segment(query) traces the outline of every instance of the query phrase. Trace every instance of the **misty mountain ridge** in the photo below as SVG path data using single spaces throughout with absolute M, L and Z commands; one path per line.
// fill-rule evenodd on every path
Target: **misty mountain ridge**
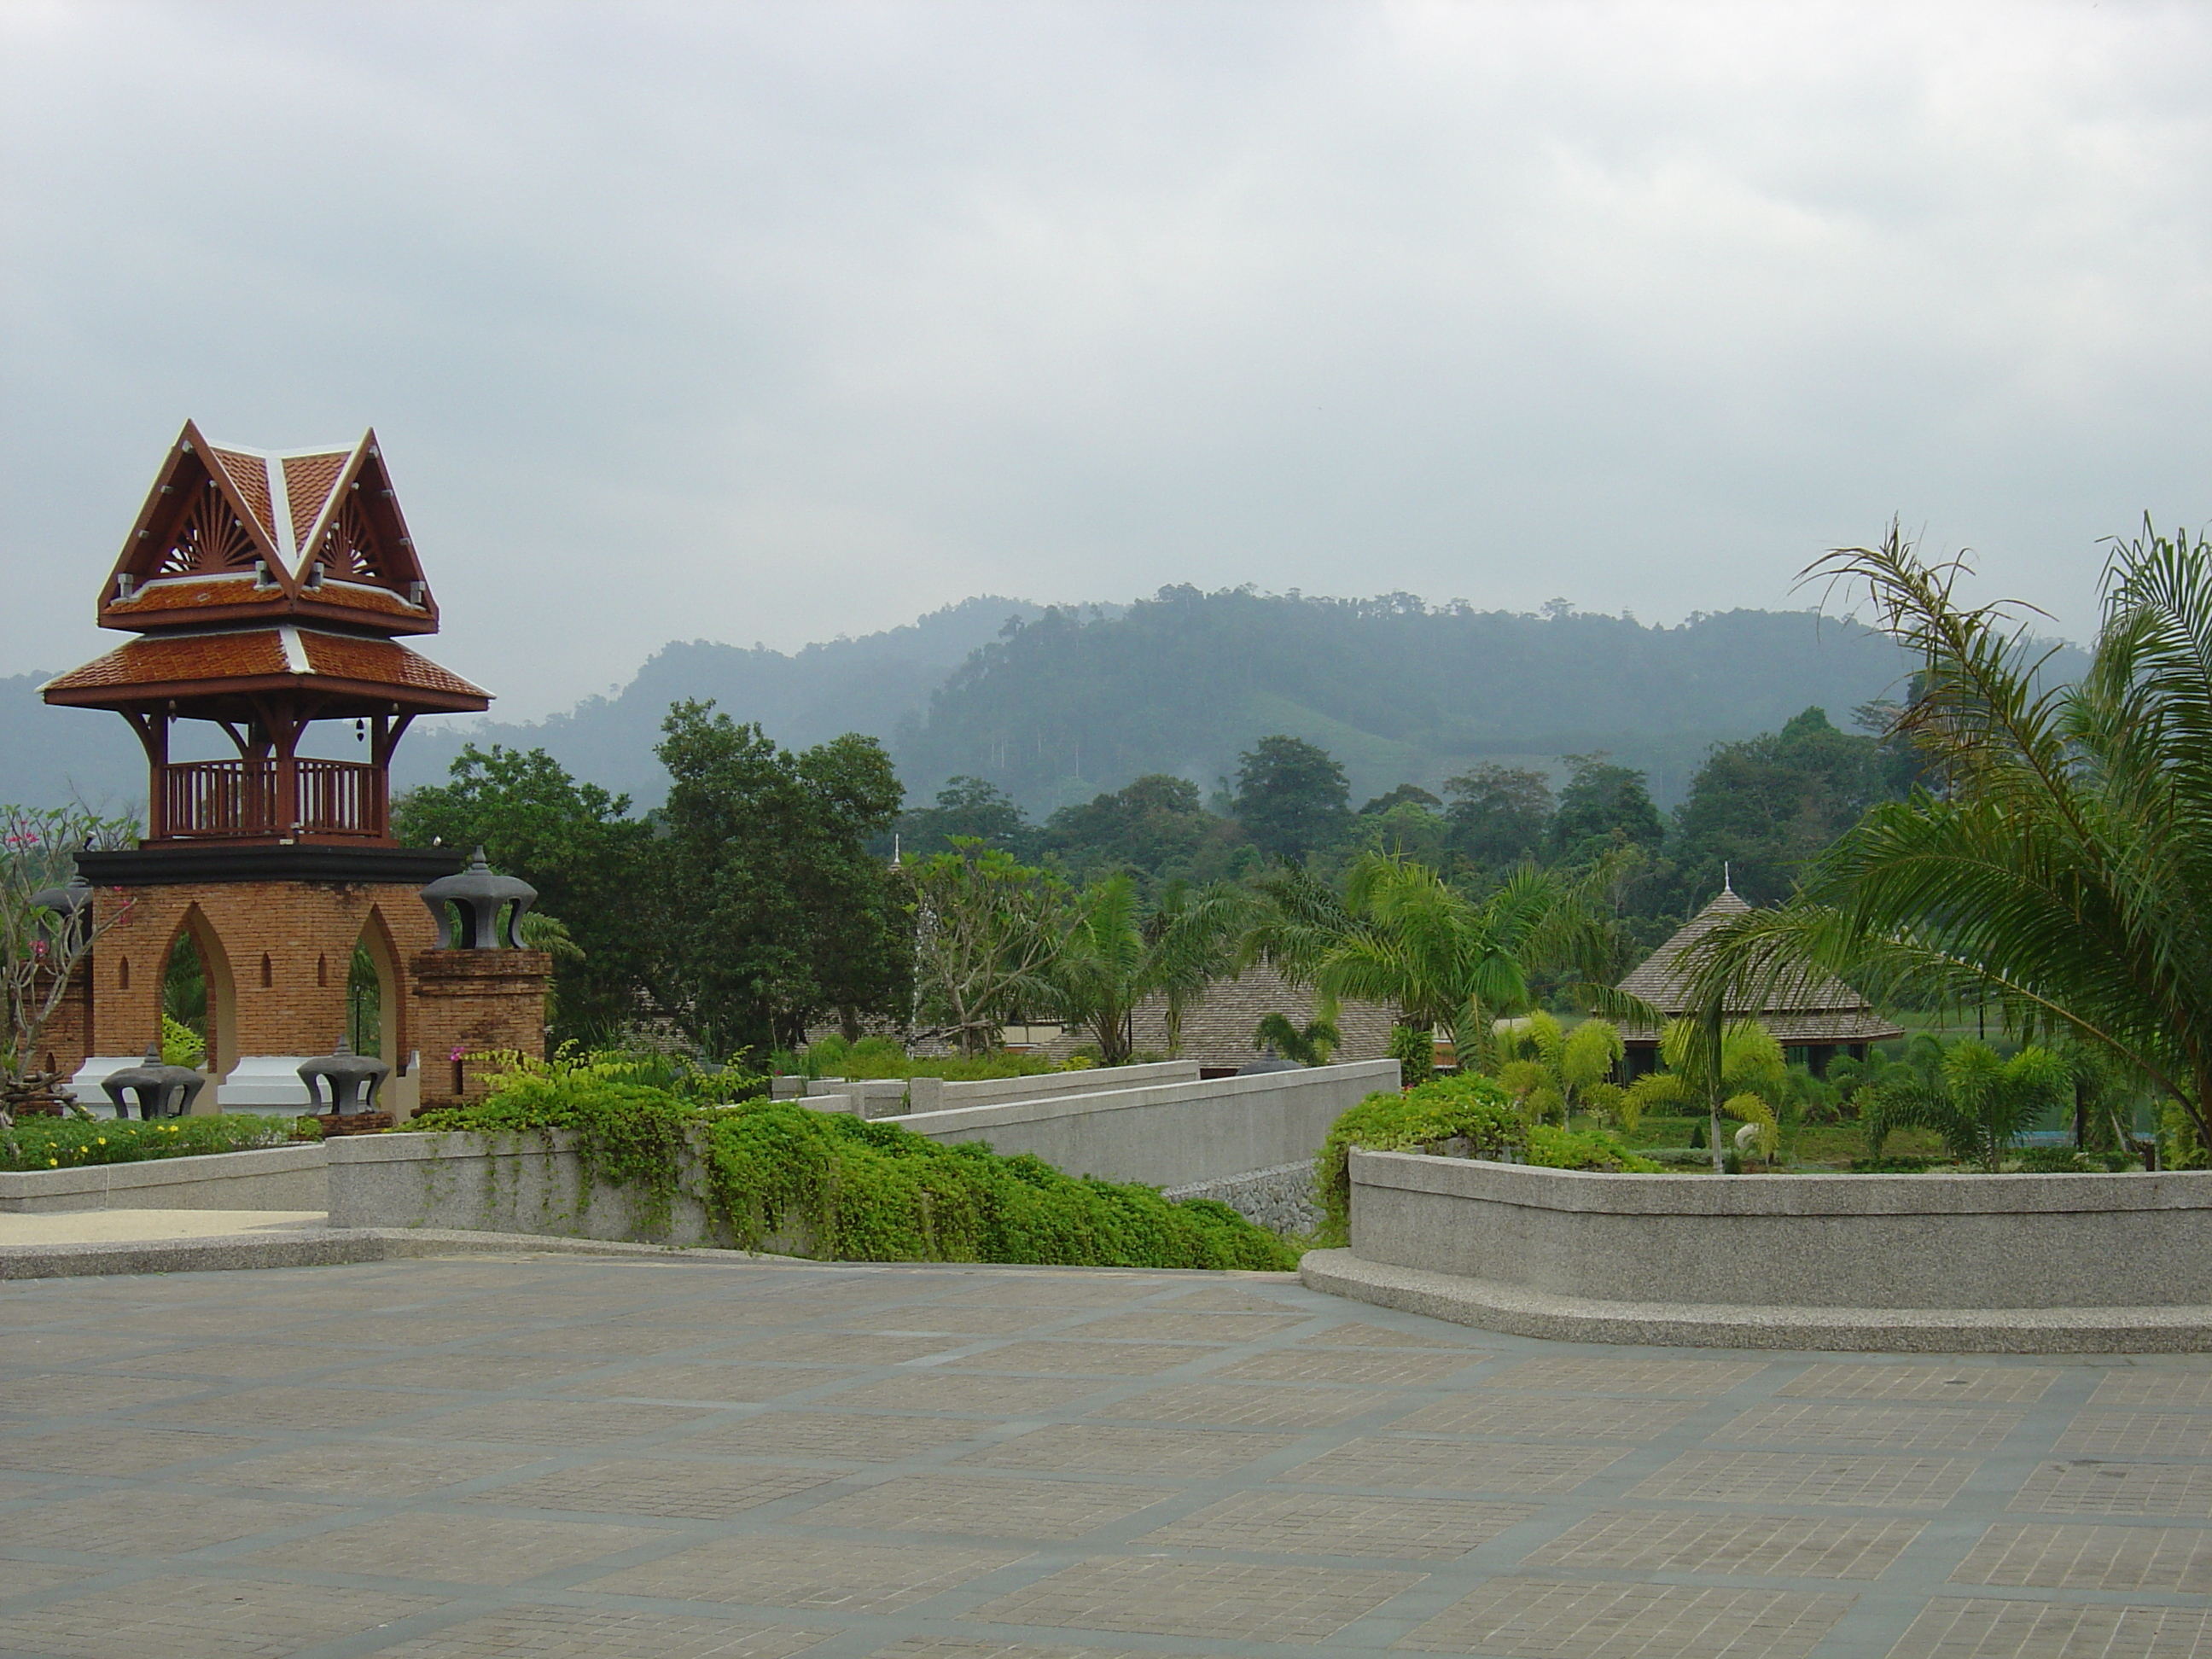
M 1556 769 L 1558 756 L 1601 751 L 1646 773 L 1662 807 L 1680 799 L 1710 745 L 1769 731 L 1812 704 L 1847 726 L 1856 706 L 1901 691 L 1910 663 L 1892 640 L 1856 623 L 1803 611 L 1701 612 L 1670 627 L 1551 605 L 1540 615 L 1431 605 L 1407 593 L 1350 600 L 1179 586 L 1127 605 L 1048 606 L 993 596 L 969 599 L 891 630 L 811 645 L 793 653 L 702 641 L 671 641 L 623 688 L 537 722 L 420 721 L 396 756 L 394 788 L 440 781 L 465 744 L 545 749 L 577 776 L 655 805 L 666 783 L 653 750 L 671 702 L 698 698 L 796 748 L 854 730 L 886 741 L 915 805 L 924 805 L 956 773 L 987 778 L 1040 817 L 1148 773 L 1174 773 L 1213 792 L 1258 737 L 1280 732 L 1322 744 L 1346 766 L 1357 801 L 1409 781 L 1431 788 L 1483 760 Z M 0 681 L 0 799 L 50 805 L 76 797 L 118 809 L 143 801 L 143 758 L 122 720 L 38 705 L 35 673 Z M 2082 653 L 2067 646 L 2057 668 L 2077 672 Z

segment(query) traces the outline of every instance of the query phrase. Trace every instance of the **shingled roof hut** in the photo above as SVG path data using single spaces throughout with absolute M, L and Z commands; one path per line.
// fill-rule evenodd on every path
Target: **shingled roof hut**
M 1820 1075 L 1839 1049 L 1863 1060 L 1871 1043 L 1903 1037 L 1904 1030 L 1879 1014 L 1863 996 L 1833 975 L 1809 969 L 1796 980 L 1770 993 L 1765 1006 L 1729 1010 L 1732 1018 L 1756 1018 L 1784 1048 Z M 1726 886 L 1721 894 L 1620 981 L 1618 988 L 1670 1018 L 1687 1013 L 1691 1007 L 1682 952 L 1723 923 L 1753 908 Z M 1629 1076 L 1657 1069 L 1658 1032 L 1624 1022 L 1622 1028 Z

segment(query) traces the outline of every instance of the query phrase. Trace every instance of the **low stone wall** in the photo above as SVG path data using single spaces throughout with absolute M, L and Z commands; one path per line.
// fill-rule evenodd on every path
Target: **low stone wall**
M 1163 1195 L 1174 1201 L 1204 1199 L 1223 1202 L 1255 1224 L 1286 1235 L 1310 1234 L 1318 1228 L 1325 1216 L 1315 1194 L 1314 1160 L 1309 1159 L 1223 1179 L 1165 1189 Z
M 2040 1176 L 1702 1176 L 1589 1174 L 1413 1154 L 1354 1152 L 1349 1250 L 1309 1256 L 1304 1270 L 1312 1285 L 1435 1314 L 1456 1300 L 1465 1322 L 1534 1334 L 1753 1346 L 2098 1349 L 2130 1346 L 2129 1328 L 2141 1328 L 2145 1348 L 2212 1344 L 2212 1172 Z
M 688 1157 L 665 1220 L 657 1224 L 635 1194 L 603 1184 L 586 1191 L 574 1135 L 557 1132 L 502 1137 L 456 1133 L 354 1136 L 330 1143 L 329 1216 L 333 1227 L 454 1229 L 696 1246 L 721 1244 L 704 1205 L 684 1194 L 703 1189 L 699 1170 Z
M 1173 1060 L 1141 1065 L 1060 1072 L 1009 1078 L 951 1082 L 933 1077 L 915 1077 L 906 1080 L 909 1111 L 915 1114 L 1044 1099 L 1172 1083 L 1197 1082 L 1200 1073 L 1197 1060 Z
M 313 1144 L 46 1171 L 0 1172 L 0 1213 L 54 1213 L 108 1209 L 154 1209 L 323 1211 L 328 1205 L 325 1144 Z
M 1398 1061 L 1383 1060 L 1225 1079 L 1164 1083 L 908 1115 L 902 1126 L 942 1142 L 984 1140 L 1000 1154 L 1030 1152 L 1066 1172 L 1176 1188 L 1241 1176 L 1313 1158 L 1337 1117 L 1370 1093 L 1399 1088 Z M 1090 1073 L 1103 1085 L 1126 1074 L 1118 1069 Z
M 1370 1091 L 1397 1086 L 1397 1061 L 1385 1060 L 1234 1079 L 1182 1082 L 905 1116 L 901 1125 L 939 1142 L 986 1141 L 1001 1154 L 1030 1152 L 1067 1172 L 1183 1188 L 1187 1195 L 1218 1196 L 1243 1209 L 1235 1193 L 1254 1205 L 1253 1218 L 1295 1213 L 1302 1195 L 1310 1198 L 1310 1160 L 1336 1116 Z M 456 1228 L 694 1245 L 721 1244 L 702 1203 L 678 1196 L 664 1225 L 654 1226 L 623 1191 L 597 1188 L 585 1203 L 573 1137 L 401 1134 L 352 1137 L 328 1143 L 330 1220 L 336 1226 Z M 804 1239 L 769 1240 L 768 1249 L 805 1254 Z M 679 1172 L 685 1188 L 701 1190 L 698 1170 Z M 829 1098 L 795 1103 L 836 1108 Z

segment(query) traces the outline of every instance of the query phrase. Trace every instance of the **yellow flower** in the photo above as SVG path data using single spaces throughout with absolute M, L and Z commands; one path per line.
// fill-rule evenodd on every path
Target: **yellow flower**
M 49 1159 L 50 1167 L 58 1166 L 58 1159 L 52 1158 Z
M 107 1144 L 105 1137 L 98 1137 L 96 1145 L 103 1146 Z

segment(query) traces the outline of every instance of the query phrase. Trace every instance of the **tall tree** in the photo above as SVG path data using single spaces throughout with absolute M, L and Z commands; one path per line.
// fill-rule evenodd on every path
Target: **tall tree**
M 1034 857 L 1036 833 L 1018 803 L 994 785 L 975 776 L 955 775 L 938 792 L 933 806 L 910 810 L 902 814 L 895 825 L 902 854 L 908 857 L 928 857 L 948 850 L 957 838 L 971 838 L 998 848 L 1018 859 Z
M 1498 869 L 1535 854 L 1543 845 L 1555 803 L 1543 773 L 1485 763 L 1446 781 L 1451 850 L 1480 869 Z
M 1804 862 L 1825 849 L 1886 793 L 1880 746 L 1872 737 L 1839 732 L 1819 708 L 1808 708 L 1775 732 L 1716 747 L 1695 776 L 1680 811 L 1673 855 L 1690 890 L 1707 893 L 1720 886 L 1726 866 L 1735 890 L 1753 905 L 1773 903 L 1787 895 Z
M 1610 848 L 1628 847 L 1656 850 L 1665 840 L 1665 826 L 1648 793 L 1644 774 L 1613 764 L 1601 754 L 1562 756 L 1572 773 L 1560 793 L 1549 830 L 1556 854 L 1569 861 L 1581 861 Z
M 1341 840 L 1350 824 L 1349 789 L 1344 769 L 1322 747 L 1292 737 L 1275 735 L 1261 738 L 1251 750 L 1241 753 L 1234 805 L 1237 818 L 1255 845 L 1271 857 L 1291 862 Z
M 1197 786 L 1176 775 L 1153 774 L 1137 778 L 1121 789 L 1055 811 L 1047 822 L 1042 844 L 1058 866 L 1077 880 L 1109 873 L 1118 868 L 1133 869 L 1147 878 L 1213 878 L 1225 873 L 1229 856 L 1242 839 L 1236 825 L 1204 810 Z
M 2087 675 L 2071 684 L 2046 684 L 2037 673 L 2043 655 L 2024 623 L 2004 606 L 1969 605 L 1960 595 L 1966 565 L 1923 562 L 1894 526 L 1879 547 L 1837 550 L 1814 569 L 1869 592 L 1886 626 L 1922 660 L 1919 696 L 1898 718 L 1947 789 L 1879 805 L 1807 870 L 1798 896 L 1778 911 L 1750 913 L 1701 940 L 1696 966 L 1709 998 L 1755 994 L 1808 958 L 1872 990 L 1899 984 L 1996 1009 L 2022 1036 L 2071 1032 L 2112 1054 L 2188 1116 L 2199 1137 L 2212 1144 L 2212 546 L 2200 537 L 2160 535 L 2147 522 L 2142 537 L 2115 546 L 2105 575 L 2102 623 Z
M 1262 947 L 1292 974 L 1301 966 L 1330 1006 L 1345 997 L 1390 1002 L 1414 1029 L 1449 1028 L 1462 1065 L 1486 1064 L 1492 1055 L 1492 1022 L 1529 1009 L 1531 973 L 1553 966 L 1589 975 L 1610 964 L 1610 943 L 1589 877 L 1577 880 L 1524 866 L 1482 901 L 1469 899 L 1425 866 L 1370 854 L 1354 864 L 1338 922 L 1307 894 L 1285 892 L 1304 914 L 1266 923 L 1258 935 Z
M 852 1031 L 865 1014 L 905 1018 L 911 997 L 911 939 L 886 866 L 868 846 L 895 818 L 902 794 L 888 756 L 874 739 L 850 734 L 795 754 L 782 750 L 756 726 L 714 713 L 712 702 L 684 702 L 671 708 L 658 752 L 673 781 L 657 823 L 660 874 L 647 977 L 657 1000 L 694 1041 L 710 1052 L 801 1045 L 809 1022 L 832 1012 Z
M 951 849 L 908 866 L 905 873 L 914 931 L 918 1015 L 969 1055 L 994 1045 L 1004 1023 L 1054 1006 L 1057 994 L 1048 977 L 1064 935 L 1068 900 L 1065 886 L 1042 869 L 1021 866 L 1005 852 L 974 838 L 957 838 Z
M 46 1097 L 63 1079 L 39 1066 L 39 1042 L 67 994 L 70 980 L 100 935 L 121 919 L 121 909 L 95 924 L 87 890 L 76 890 L 85 901 L 71 912 L 64 896 L 76 873 L 75 855 L 81 849 L 108 849 L 130 844 L 138 826 L 132 820 L 102 817 L 81 807 L 42 810 L 0 805 L 0 996 L 4 996 L 6 1026 L 0 1048 L 0 1130 L 9 1127 L 15 1109 Z
M 538 911 L 561 921 L 572 946 L 556 954 L 552 1025 L 556 1038 L 607 1042 L 635 1018 L 645 961 L 642 909 L 653 881 L 653 842 L 648 825 L 629 816 L 629 799 L 574 779 L 544 750 L 480 749 L 470 744 L 449 766 L 449 783 L 412 789 L 394 802 L 393 832 L 404 844 L 426 847 L 437 842 L 462 852 L 481 845 L 492 865 L 529 883 L 539 891 Z

